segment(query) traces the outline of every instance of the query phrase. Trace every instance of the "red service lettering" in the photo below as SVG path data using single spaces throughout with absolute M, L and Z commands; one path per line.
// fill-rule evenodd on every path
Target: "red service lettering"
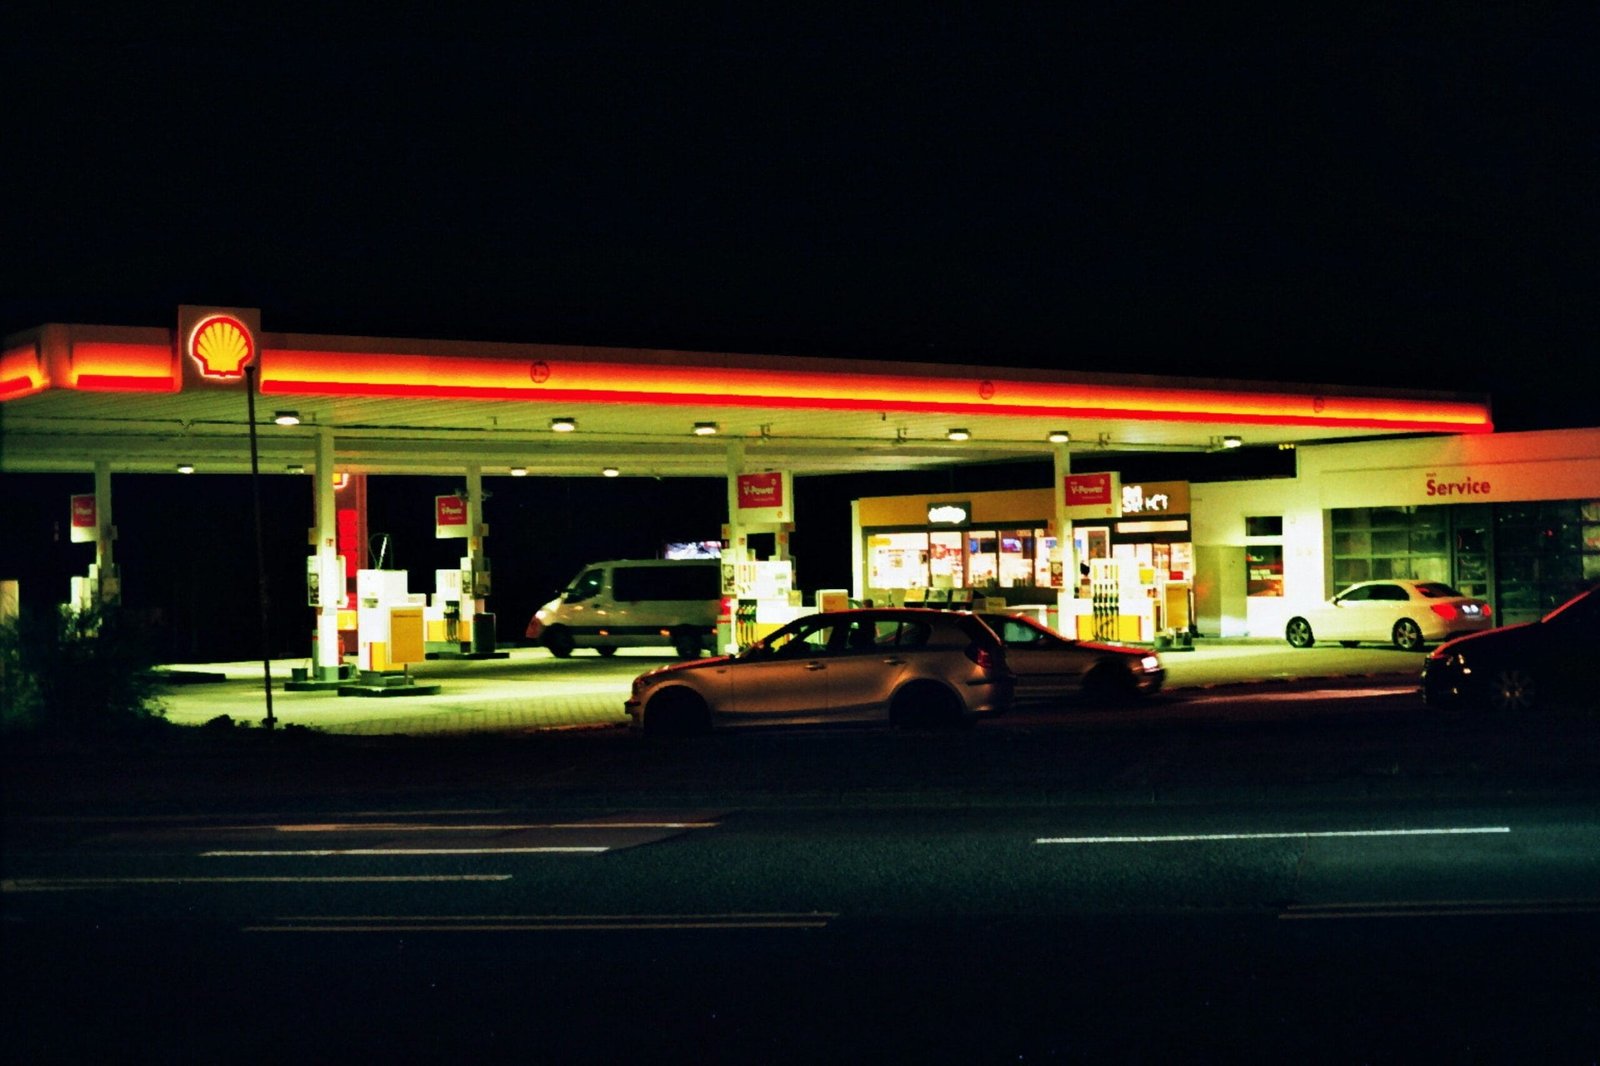
M 1488 494 L 1491 490 L 1491 484 L 1487 481 L 1476 480 L 1468 476 L 1458 481 L 1442 481 L 1430 474 L 1426 480 L 1425 487 L 1426 495 L 1430 497 L 1441 496 L 1463 496 Z

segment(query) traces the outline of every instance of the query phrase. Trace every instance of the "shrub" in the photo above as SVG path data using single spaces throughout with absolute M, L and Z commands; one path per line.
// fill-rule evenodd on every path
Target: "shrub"
M 143 635 L 114 609 L 75 611 L 65 607 L 24 612 L 0 627 L 0 726 L 4 731 L 82 736 L 121 734 L 143 731 L 160 721 L 164 711 L 155 695 L 156 681 L 149 672 L 151 662 Z

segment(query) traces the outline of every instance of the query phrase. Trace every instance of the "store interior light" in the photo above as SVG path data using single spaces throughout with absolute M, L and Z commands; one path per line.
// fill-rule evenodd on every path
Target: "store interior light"
M 290 474 L 305 474 L 305 467 L 301 464 L 288 464 L 286 467 L 286 472 Z
M 195 469 L 192 463 L 179 463 L 176 468 L 177 472 L 181 474 L 192 474 Z
M 1285 451 L 1296 450 L 1297 446 L 1295 442 L 1280 442 L 1278 445 L 1278 450 Z
M 609 478 L 614 478 L 619 476 L 620 472 L 618 468 L 609 466 L 602 469 L 602 476 Z
M 1046 438 L 1049 443 L 1056 444 L 1062 444 L 1070 442 L 1070 432 L 1066 430 L 1053 430 L 1048 433 Z
M 556 417 L 551 419 L 550 424 L 551 431 L 561 433 L 566 433 L 575 431 L 577 427 L 576 419 L 571 417 Z
M 1228 449 L 1242 447 L 1242 440 L 1239 436 L 1227 435 L 1221 438 L 1221 446 Z
M 514 477 L 525 477 L 528 471 L 526 467 L 518 466 L 510 468 L 510 475 Z
M 703 436 L 715 435 L 720 431 L 717 422 L 695 422 L 692 431 L 694 435 Z
M 301 421 L 300 417 L 296 411 L 279 411 L 274 414 L 274 422 L 280 426 L 292 426 L 299 425 Z
M 965 428 L 950 428 L 946 434 L 948 440 L 955 441 L 965 441 L 970 439 L 970 432 Z

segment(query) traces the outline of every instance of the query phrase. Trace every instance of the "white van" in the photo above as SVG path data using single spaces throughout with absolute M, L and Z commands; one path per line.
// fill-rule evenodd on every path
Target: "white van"
M 721 564 L 716 560 L 624 560 L 595 563 L 584 568 L 558 597 L 541 607 L 527 625 L 526 638 L 564 659 L 576 648 L 592 648 L 603 657 L 613 655 L 619 647 L 652 646 L 673 647 L 682 658 L 698 658 L 705 649 L 714 647 L 721 592 Z

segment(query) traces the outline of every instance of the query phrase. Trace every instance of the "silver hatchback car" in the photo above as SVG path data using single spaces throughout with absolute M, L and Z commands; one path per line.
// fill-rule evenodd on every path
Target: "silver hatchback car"
M 1001 713 L 1009 706 L 1014 682 L 999 638 L 972 613 L 911 608 L 870 608 L 814 614 L 793 621 L 735 655 L 665 665 L 636 678 L 625 706 L 634 727 L 649 733 L 699 733 L 715 726 L 880 721 L 904 726 L 969 723 L 983 716 Z

